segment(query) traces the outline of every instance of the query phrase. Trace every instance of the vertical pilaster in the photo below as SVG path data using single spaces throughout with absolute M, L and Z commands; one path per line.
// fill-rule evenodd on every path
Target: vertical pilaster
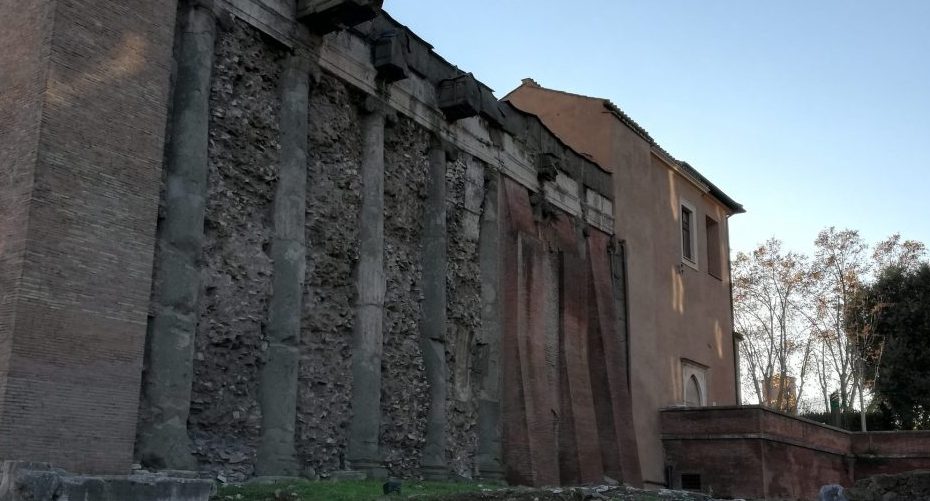
M 448 370 L 445 357 L 447 313 L 446 283 L 447 269 L 446 182 L 446 154 L 441 139 L 433 137 L 429 152 L 428 194 L 424 212 L 424 231 L 422 256 L 424 297 L 422 311 L 420 343 L 430 390 L 430 409 L 427 417 L 426 438 L 421 464 L 425 476 L 434 478 L 447 476 L 445 451 L 447 418 L 446 409 Z
M 501 412 L 500 395 L 501 377 L 500 366 L 501 344 L 501 304 L 500 275 L 501 253 L 499 209 L 499 173 L 488 171 L 484 203 L 480 223 L 479 257 L 481 280 L 481 330 L 479 335 L 477 365 L 479 383 L 478 398 L 478 466 L 481 477 L 496 480 L 503 479 L 503 469 L 501 449 Z
M 383 342 L 383 315 L 385 292 L 384 251 L 384 136 L 385 114 L 380 104 L 369 99 L 367 114 L 363 117 L 361 126 L 363 147 L 360 173 L 361 197 L 359 220 L 359 260 L 356 272 L 357 299 L 351 364 L 353 381 L 351 398 L 352 416 L 349 427 L 348 458 L 353 469 L 366 471 L 373 475 L 383 475 L 382 459 L 379 446 L 381 390 L 381 369 Z
M 180 15 L 181 40 L 176 54 L 177 68 L 170 144 L 167 153 L 167 172 L 164 201 L 164 218 L 159 228 L 156 281 L 158 305 L 148 327 L 146 369 L 144 373 L 142 415 L 135 453 L 145 465 L 156 468 L 191 469 L 196 466 L 191 454 L 187 432 L 192 376 L 192 362 L 198 314 L 199 278 L 198 260 L 202 245 L 208 162 L 209 94 L 215 42 L 215 18 L 211 9 L 198 2 L 184 9 Z
M 265 335 L 268 347 L 265 363 L 260 369 L 259 399 L 262 412 L 262 430 L 256 465 L 257 475 L 294 476 L 299 470 L 295 457 L 295 429 L 302 297 L 306 263 L 305 235 L 310 57 L 301 51 L 295 51 L 287 56 L 280 84 L 281 99 L 280 134 L 280 170 L 275 193 L 273 210 L 274 234 L 271 247 L 271 255 L 273 262 L 273 288 L 269 303 Z

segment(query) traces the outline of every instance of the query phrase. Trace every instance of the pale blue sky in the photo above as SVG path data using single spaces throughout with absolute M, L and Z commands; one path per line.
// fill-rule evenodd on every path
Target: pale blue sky
M 688 161 L 749 211 L 731 219 L 731 247 L 744 251 L 772 235 L 782 238 L 789 248 L 810 253 L 817 231 L 830 225 L 859 229 L 867 240 L 874 242 L 894 232 L 930 244 L 930 213 L 928 199 L 930 175 L 930 0 L 758 0 L 471 0 L 465 1 L 385 0 L 385 10 L 433 45 L 449 61 L 474 74 L 501 97 L 529 76 L 544 86 L 610 99 L 635 119 L 671 154 Z

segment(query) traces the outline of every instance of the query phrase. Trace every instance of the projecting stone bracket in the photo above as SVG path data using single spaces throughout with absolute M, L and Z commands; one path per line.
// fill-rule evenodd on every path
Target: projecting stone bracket
M 482 98 L 478 82 L 470 72 L 458 76 L 440 81 L 438 85 L 438 106 L 450 122 L 478 115 L 481 110 Z
M 298 0 L 297 19 L 312 31 L 318 34 L 325 34 L 346 27 L 354 26 L 374 18 L 380 13 L 383 0 Z
M 537 157 L 536 163 L 537 173 L 537 178 L 540 183 L 553 182 L 557 179 L 559 171 L 560 159 L 556 154 L 550 153 L 540 153 Z
M 384 81 L 390 83 L 408 78 L 409 74 L 406 58 L 406 34 L 395 30 L 388 30 L 377 36 L 373 43 L 373 64 L 380 78 Z

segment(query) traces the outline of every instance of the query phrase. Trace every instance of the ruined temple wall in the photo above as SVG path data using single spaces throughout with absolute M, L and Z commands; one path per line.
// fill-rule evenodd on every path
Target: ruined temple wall
M 476 339 L 481 328 L 481 272 L 478 259 L 479 225 L 485 193 L 485 177 L 494 175 L 493 171 L 482 162 L 468 155 L 459 155 L 455 162 L 449 162 L 446 174 L 448 191 L 446 207 L 449 238 L 448 242 L 447 309 L 448 318 L 446 351 L 449 370 L 448 417 L 449 435 L 447 451 L 450 467 L 456 474 L 469 477 L 476 471 L 475 456 L 477 452 L 477 417 L 478 411 L 474 375 Z
M 298 415 L 296 427 L 296 444 L 300 460 L 320 472 L 344 468 L 347 425 L 351 413 L 349 397 L 352 383 L 350 366 L 355 297 L 353 274 L 358 261 L 359 166 L 361 159 L 360 105 L 361 95 L 339 80 L 324 73 L 310 95 L 306 237 L 307 249 L 307 279 L 304 286 L 304 298 L 301 328 L 301 355 L 298 384 Z
M 426 417 L 429 406 L 428 387 L 420 344 L 420 329 L 422 291 L 421 240 L 423 236 L 424 207 L 427 190 L 429 134 L 405 117 L 397 117 L 394 123 L 388 123 L 385 132 L 384 224 L 385 228 L 384 265 L 387 284 L 384 308 L 384 339 L 383 344 L 380 437 L 383 457 L 389 470 L 396 474 L 409 474 L 419 467 L 420 455 L 426 439 Z
M 272 288 L 272 262 L 268 252 L 273 232 L 272 209 L 278 165 L 280 103 L 278 89 L 285 48 L 239 19 L 217 33 L 211 88 L 208 190 L 204 226 L 198 328 L 193 362 L 194 372 L 188 428 L 194 453 L 200 465 L 233 482 L 253 475 L 262 418 L 258 395 L 259 368 L 265 363 L 267 307 Z M 351 415 L 351 343 L 356 295 L 353 279 L 358 259 L 359 166 L 361 161 L 360 119 L 364 112 L 364 94 L 324 71 L 311 92 L 309 109 L 307 210 L 306 223 L 307 266 L 302 319 L 296 433 L 298 457 L 304 471 L 324 473 L 346 468 L 347 425 Z M 396 475 L 415 475 L 425 440 L 426 416 L 430 404 L 420 345 L 422 286 L 421 246 L 431 133 L 403 115 L 389 119 L 385 129 L 385 271 L 387 287 L 384 317 L 381 444 L 386 466 Z M 480 309 L 477 255 L 478 228 L 483 192 L 484 164 L 464 154 L 448 164 L 446 176 L 449 262 L 447 359 L 449 370 L 448 428 L 447 456 L 455 472 L 471 477 L 475 469 L 477 408 L 473 396 L 470 364 Z M 160 302 L 154 294 L 153 309 Z
M 598 211 L 604 199 L 604 173 L 558 143 L 534 118 L 499 105 L 482 87 L 481 117 L 451 118 L 438 108 L 438 80 L 455 69 L 422 47 L 415 56 L 430 59 L 430 76 L 415 74 L 391 84 L 370 74 L 371 37 L 356 30 L 290 40 L 238 9 L 250 0 L 236 0 L 228 11 L 191 4 L 182 11 L 192 20 L 178 40 L 176 98 L 170 130 L 178 141 L 181 127 L 203 135 L 205 142 L 167 147 L 174 160 L 165 176 L 148 340 L 160 340 L 148 356 L 162 372 L 146 380 L 136 457 L 147 467 L 207 469 L 226 481 L 241 481 L 255 475 L 326 475 L 337 470 L 354 469 L 371 474 L 438 478 L 500 475 L 500 376 L 499 273 L 501 227 L 498 222 L 501 177 L 507 177 L 545 211 L 560 212 L 601 228 L 609 228 L 609 212 Z M 550 289 L 548 337 L 554 361 L 557 336 L 556 289 Z M 196 185 L 203 174 L 203 213 L 197 212 L 199 186 L 171 196 L 171 187 Z M 190 395 L 185 394 L 183 371 L 192 370 Z M 199 294 L 175 293 L 191 285 Z M 185 308 L 193 308 L 193 320 L 186 320 Z M 541 157 L 558 163 L 540 167 Z M 186 339 L 192 339 L 194 349 L 187 354 Z
M 261 415 L 257 398 L 258 370 L 267 346 L 262 333 L 271 289 L 271 260 L 268 254 L 272 232 L 271 214 L 274 189 L 278 174 L 279 101 L 277 96 L 283 51 L 245 23 L 237 22 L 217 36 L 210 99 L 210 121 L 208 183 L 200 280 L 200 302 L 198 329 L 196 334 L 189 432 L 193 440 L 193 452 L 202 465 L 224 472 L 231 479 L 245 478 L 252 473 L 251 465 L 260 431 Z

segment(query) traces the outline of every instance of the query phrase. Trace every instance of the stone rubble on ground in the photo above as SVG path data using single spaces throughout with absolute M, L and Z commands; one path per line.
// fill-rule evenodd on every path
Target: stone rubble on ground
M 847 501 L 890 501 L 923 500 L 930 499 L 930 471 L 918 470 L 899 474 L 889 475 L 876 475 L 857 481 L 855 485 L 845 490 L 845 494 Z
M 494 501 L 586 501 L 590 500 L 627 501 L 640 501 L 645 499 L 665 501 L 715 501 L 712 497 L 701 493 L 663 489 L 656 491 L 643 490 L 621 485 L 595 485 L 593 486 L 538 488 L 519 487 L 509 488 L 490 488 L 477 492 L 470 492 L 444 497 L 442 501 L 469 501 L 473 500 Z

